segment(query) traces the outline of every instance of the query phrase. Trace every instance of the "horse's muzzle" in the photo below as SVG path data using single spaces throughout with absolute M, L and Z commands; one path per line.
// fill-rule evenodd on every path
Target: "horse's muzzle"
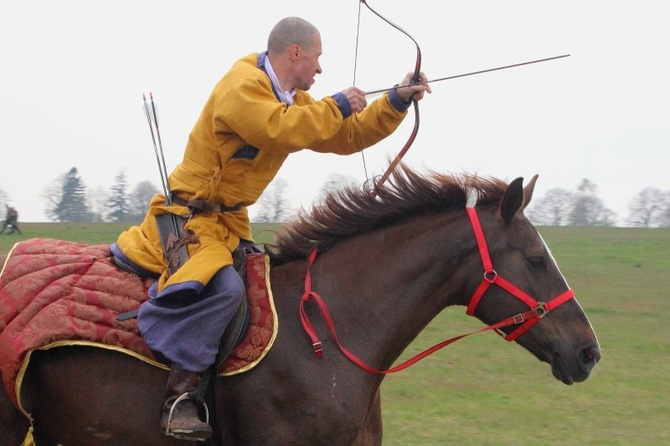
M 579 349 L 576 356 L 576 361 L 572 361 L 566 362 L 559 352 L 554 352 L 551 363 L 552 372 L 555 377 L 567 385 L 571 385 L 576 382 L 581 382 L 586 380 L 589 376 L 593 368 L 601 358 L 601 352 L 598 346 L 594 344 Z

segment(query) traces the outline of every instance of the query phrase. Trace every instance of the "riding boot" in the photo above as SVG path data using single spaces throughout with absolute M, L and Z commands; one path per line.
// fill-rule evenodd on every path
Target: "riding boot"
M 163 408 L 161 422 L 161 426 L 165 435 L 189 441 L 203 441 L 212 436 L 212 429 L 210 425 L 200 420 L 198 413 L 199 403 L 188 397 L 188 393 L 195 390 L 204 373 L 196 373 L 187 371 L 177 364 L 173 363 L 167 383 L 167 396 Z

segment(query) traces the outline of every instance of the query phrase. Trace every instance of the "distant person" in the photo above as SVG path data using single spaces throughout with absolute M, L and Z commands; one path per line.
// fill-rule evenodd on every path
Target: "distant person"
M 15 208 L 10 206 L 6 205 L 6 218 L 1 231 L 0 230 L 0 234 L 4 233 L 5 229 L 9 228 L 8 234 L 12 234 L 15 232 L 21 234 L 18 224 L 18 213 Z
M 322 71 L 319 60 L 322 52 L 321 35 L 313 25 L 298 17 L 289 17 L 280 21 L 269 34 L 267 51 L 250 54 L 237 61 L 216 85 L 188 139 L 183 160 L 169 176 L 170 200 L 160 193 L 153 198 L 143 223 L 122 233 L 111 249 L 118 263 L 161 276 L 149 291 L 149 300 L 140 306 L 137 324 L 148 345 L 172 362 L 162 420 L 162 428 L 166 434 L 191 441 L 203 441 L 212 435 L 212 427 L 198 418 L 198 406 L 185 395 L 194 390 L 207 370 L 214 365 L 220 340 L 244 295 L 244 284 L 233 268 L 232 252 L 240 245 L 247 246 L 253 244 L 247 208 L 256 202 L 290 154 L 307 148 L 320 153 L 351 154 L 377 143 L 395 131 L 406 116 L 412 100 L 421 100 L 430 89 L 423 72 L 418 83 L 410 85 L 413 73 L 408 73 L 398 86 L 369 104 L 363 91 L 352 86 L 318 101 L 307 92 Z M 186 236 L 160 230 L 162 215 L 183 217 L 182 228 Z M 182 260 L 175 253 L 182 245 L 188 248 L 188 260 Z M 164 247 L 160 235 L 167 241 Z

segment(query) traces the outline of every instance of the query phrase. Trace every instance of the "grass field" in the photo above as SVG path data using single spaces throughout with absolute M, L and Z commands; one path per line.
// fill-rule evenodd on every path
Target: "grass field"
M 594 326 L 603 349 L 603 358 L 588 381 L 568 387 L 553 378 L 548 365 L 541 363 L 517 345 L 508 343 L 491 333 L 472 336 L 451 345 L 404 371 L 388 376 L 382 385 L 385 431 L 384 446 L 434 445 L 670 445 L 670 253 L 670 229 L 542 227 L 540 231 Z M 23 237 L 0 235 L 0 254 L 6 254 L 16 240 L 35 237 L 48 237 L 91 243 L 110 243 L 128 224 L 80 224 L 30 223 L 22 225 Z M 482 327 L 479 322 L 464 315 L 464 307 L 447 309 L 434 320 L 405 353 L 402 360 L 440 341 Z M 254 225 L 259 244 L 272 240 L 277 225 Z

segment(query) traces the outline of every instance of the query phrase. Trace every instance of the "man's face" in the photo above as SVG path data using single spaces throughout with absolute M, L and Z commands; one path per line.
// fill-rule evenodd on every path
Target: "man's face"
M 321 74 L 322 70 L 320 66 L 319 59 L 322 53 L 322 46 L 320 34 L 315 33 L 311 43 L 304 47 L 298 46 L 298 52 L 299 56 L 295 65 L 294 76 L 296 80 L 296 88 L 304 90 L 309 90 L 314 83 L 316 74 Z

